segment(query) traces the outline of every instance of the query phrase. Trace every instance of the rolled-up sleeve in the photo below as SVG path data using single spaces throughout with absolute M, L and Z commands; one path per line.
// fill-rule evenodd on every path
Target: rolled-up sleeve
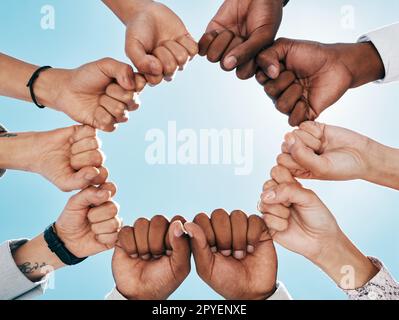
M 35 298 L 43 294 L 47 287 L 48 282 L 50 278 L 50 275 L 45 276 L 40 282 L 32 282 L 20 271 L 13 258 L 12 252 L 29 240 L 23 239 L 24 240 L 7 241 L 0 245 L 0 300 L 26 300 Z
M 0 124 L 0 134 L 2 133 L 6 133 L 7 131 L 5 127 Z M 5 169 L 1 169 L 0 167 L 0 178 L 3 176 L 6 170 Z
M 371 41 L 376 48 L 383 62 L 385 69 L 385 78 L 377 82 L 383 83 L 387 83 L 395 81 L 399 81 L 399 23 L 398 23 L 373 31 L 359 38 L 359 42 L 366 42 Z

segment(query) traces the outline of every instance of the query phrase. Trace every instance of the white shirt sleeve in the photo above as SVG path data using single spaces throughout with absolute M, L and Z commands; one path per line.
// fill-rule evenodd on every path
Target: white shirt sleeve
M 20 271 L 13 258 L 12 251 L 19 247 L 29 240 L 23 239 L 25 240 L 7 241 L 0 245 L 0 300 L 27 300 L 35 298 L 43 294 L 47 287 L 50 275 L 45 276 L 40 282 L 32 282 Z
M 371 41 L 378 51 L 382 60 L 384 64 L 385 70 L 385 78 L 377 82 L 383 83 L 387 83 L 395 81 L 399 81 L 399 23 L 398 23 L 373 31 L 359 38 L 359 42 L 366 42 Z

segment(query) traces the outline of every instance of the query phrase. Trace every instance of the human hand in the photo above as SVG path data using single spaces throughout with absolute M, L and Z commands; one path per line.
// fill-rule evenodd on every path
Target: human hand
M 134 227 L 125 227 L 120 231 L 119 238 L 120 247 L 116 246 L 112 262 L 112 269 L 117 289 L 125 298 L 133 300 L 162 300 L 166 299 L 178 288 L 188 275 L 190 271 L 190 257 L 191 253 L 188 240 L 184 235 L 183 223 L 185 222 L 184 218 L 177 216 L 170 222 L 162 216 L 155 216 L 149 221 L 143 218 L 139 219 L 135 222 Z
M 235 211 L 229 216 L 226 211 L 220 209 L 214 211 L 210 220 L 206 214 L 200 214 L 196 216 L 193 223 L 186 223 L 185 227 L 191 238 L 191 246 L 199 276 L 213 289 L 225 298 L 234 300 L 249 299 L 255 299 L 264 300 L 274 293 L 276 288 L 277 258 L 273 243 L 265 225 L 261 218 L 255 215 L 248 217 L 241 211 Z
M 283 113 L 289 115 L 289 124 L 296 127 L 301 123 L 308 120 L 314 120 L 326 109 L 336 102 L 350 89 L 384 77 L 384 65 L 375 47 L 370 43 L 342 44 L 334 44 L 328 45 L 315 42 L 286 39 L 282 38 L 277 40 L 274 45 L 260 53 L 257 59 L 257 63 L 260 69 L 257 75 L 258 82 L 264 87 L 266 92 L 274 101 L 278 110 Z
M 110 132 L 114 131 L 119 123 L 127 122 L 129 118 L 129 111 L 137 110 L 139 106 L 139 102 L 137 93 L 141 92 L 147 83 L 141 74 L 134 74 L 132 67 L 128 65 L 110 58 L 106 58 L 101 60 L 87 64 L 72 70 L 50 69 L 42 73 L 35 86 L 37 86 L 37 93 L 42 103 L 64 113 L 77 122 L 88 125 L 106 132 Z M 46 94 L 41 94 L 42 91 L 46 91 Z
M 56 233 L 71 253 L 80 258 L 91 256 L 113 248 L 118 238 L 118 233 L 121 227 L 121 221 L 118 216 L 119 206 L 112 199 L 116 192 L 116 186 L 112 183 L 106 183 L 98 187 L 90 187 L 83 190 L 71 198 L 55 224 Z
M 237 67 L 237 76 L 241 79 L 248 79 L 255 75 L 256 67 L 255 59 L 257 54 L 266 47 L 272 44 L 280 25 L 282 19 L 283 5 L 283 0 L 225 0 L 216 15 L 209 24 L 205 33 L 199 43 L 200 51 L 200 55 L 204 56 L 207 55 L 209 61 L 216 63 L 220 61 L 223 69 L 229 72 Z
M 307 258 L 323 270 L 343 289 L 353 289 L 361 287 L 376 275 L 378 271 L 371 261 L 358 250 L 340 229 L 335 218 L 313 191 L 303 188 L 291 175 L 288 169 L 278 165 L 271 172 L 272 180 L 267 181 L 264 185 L 258 208 L 264 215 L 264 219 L 271 233 L 273 240 L 289 250 L 297 253 Z M 343 268 L 348 266 L 354 269 L 353 278 L 348 281 Z
M 88 126 L 73 126 L 48 132 L 42 132 L 34 133 L 32 139 L 27 145 L 30 164 L 28 170 L 40 174 L 63 191 L 67 192 L 79 189 L 83 189 L 91 185 L 100 185 L 104 183 L 109 175 L 107 169 L 103 167 L 104 157 L 103 153 L 99 150 L 101 142 L 96 136 L 96 130 Z

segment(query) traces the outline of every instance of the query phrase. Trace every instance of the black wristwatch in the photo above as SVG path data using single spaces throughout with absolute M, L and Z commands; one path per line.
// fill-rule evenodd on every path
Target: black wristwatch
M 66 265 L 74 265 L 78 264 L 87 259 L 87 257 L 79 258 L 72 254 L 65 246 L 63 242 L 56 233 L 55 228 L 55 223 L 46 228 L 44 232 L 44 238 L 50 250 L 57 255 L 60 260 Z

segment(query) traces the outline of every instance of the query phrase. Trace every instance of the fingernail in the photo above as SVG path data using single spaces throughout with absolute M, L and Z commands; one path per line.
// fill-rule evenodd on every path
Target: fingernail
M 214 245 L 214 247 L 211 247 L 211 251 L 214 253 L 218 252 L 217 251 L 217 249 Z
M 227 257 L 231 255 L 231 250 L 221 250 L 221 254 Z
M 179 226 L 175 228 L 174 233 L 175 237 L 180 238 L 184 233 L 184 231 L 182 227 L 181 223 L 178 224 Z
M 154 255 L 152 256 L 154 259 L 158 259 L 162 257 L 162 255 Z
M 96 196 L 97 194 L 97 197 L 101 198 L 106 196 L 107 194 L 108 196 L 108 191 L 104 190 L 98 190 Z
M 151 87 L 155 87 L 156 85 L 149 83 L 148 82 L 148 86 Z
M 289 145 L 287 146 L 291 146 L 294 145 L 296 141 L 294 136 L 292 134 L 288 134 L 286 137 L 286 143 Z
M 158 70 L 157 71 L 157 66 L 155 62 L 153 60 L 150 64 L 150 69 L 153 75 L 156 75 Z
M 247 252 L 249 253 L 253 253 L 255 250 L 254 246 L 250 245 L 248 245 L 247 248 Z
M 170 82 L 174 79 L 171 77 L 164 77 L 164 80 L 168 82 Z
M 270 78 L 274 79 L 278 77 L 278 72 L 279 72 L 278 68 L 274 65 L 270 65 L 267 70 L 267 73 Z
M 130 255 L 131 258 L 136 259 L 138 258 L 138 254 L 134 254 Z
M 144 260 L 148 260 L 152 257 L 151 256 L 150 254 L 148 254 L 141 256 L 141 259 Z
M 187 233 L 190 238 L 194 238 L 192 232 L 188 231 L 187 232 Z
M 166 253 L 167 256 L 171 256 L 172 254 L 172 250 L 167 250 Z
M 232 69 L 236 67 L 238 62 L 237 58 L 233 56 L 230 56 L 225 59 L 223 63 L 225 68 L 230 69 Z
M 235 258 L 239 260 L 243 259 L 245 256 L 245 252 L 241 250 L 237 250 L 239 251 L 234 251 L 233 255 L 234 257 Z
M 267 200 L 271 200 L 276 198 L 276 193 L 274 191 L 270 191 L 268 192 L 264 195 L 264 199 Z
M 98 174 L 93 172 L 94 173 L 89 173 L 85 175 L 85 179 L 87 180 L 91 180 L 95 178 L 95 176 L 96 178 Z

